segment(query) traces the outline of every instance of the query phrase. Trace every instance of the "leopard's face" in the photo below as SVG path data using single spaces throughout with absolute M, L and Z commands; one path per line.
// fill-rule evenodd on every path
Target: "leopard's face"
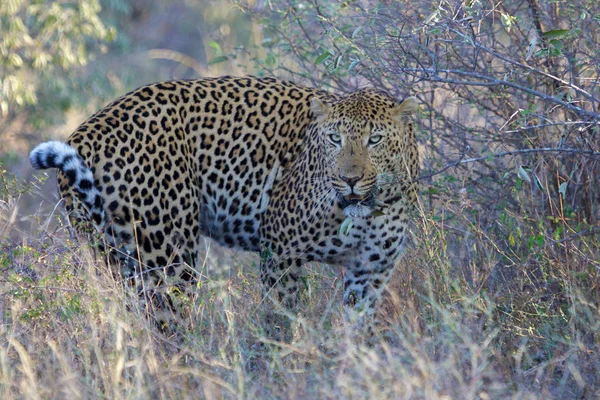
M 338 197 L 346 215 L 354 217 L 365 217 L 371 214 L 376 205 L 381 189 L 387 185 L 392 185 L 411 175 L 410 164 L 404 154 L 413 150 L 409 145 L 410 125 L 408 118 L 414 111 L 416 106 L 414 101 L 411 97 L 399 105 L 386 95 L 376 91 L 363 91 L 360 96 L 350 96 L 338 103 L 327 105 L 317 99 L 313 100 L 312 109 L 317 121 L 317 127 L 325 155 L 324 159 L 328 182 Z

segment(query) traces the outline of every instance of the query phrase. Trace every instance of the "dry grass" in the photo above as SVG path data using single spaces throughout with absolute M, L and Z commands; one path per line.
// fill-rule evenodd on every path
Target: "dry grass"
M 526 238 L 530 224 L 514 215 L 504 218 L 497 233 L 468 222 L 469 204 L 446 200 L 445 215 L 455 217 L 451 225 L 433 212 L 421 210 L 415 228 L 415 243 L 399 267 L 381 312 L 382 328 L 370 346 L 344 322 L 337 271 L 317 264 L 307 268 L 303 307 L 297 321 L 298 328 L 292 345 L 276 344 L 265 349 L 256 344 L 265 339 L 260 312 L 260 291 L 256 259 L 240 254 L 210 254 L 205 274 L 211 276 L 198 287 L 190 329 L 179 332 L 178 339 L 167 339 L 148 322 L 132 291 L 121 284 L 87 244 L 73 238 L 55 215 L 20 216 L 5 189 L 0 221 L 27 219 L 32 227 L 29 231 L 5 230 L 0 238 L 0 339 L 0 399 L 34 398 L 247 398 L 484 399 L 591 398 L 600 395 L 600 340 L 598 243 L 585 234 L 571 241 L 531 247 L 503 242 L 501 234 L 518 229 Z

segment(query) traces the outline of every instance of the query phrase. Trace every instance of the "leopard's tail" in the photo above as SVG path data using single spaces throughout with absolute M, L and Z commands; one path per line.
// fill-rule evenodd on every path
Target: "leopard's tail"
M 88 168 L 83 160 L 73 147 L 67 144 L 56 141 L 49 141 L 39 145 L 30 152 L 30 162 L 35 169 L 41 169 L 56 168 L 64 174 L 86 210 L 90 219 L 99 230 L 105 225 L 104 201 L 100 192 L 94 184 L 94 177 L 92 171 Z

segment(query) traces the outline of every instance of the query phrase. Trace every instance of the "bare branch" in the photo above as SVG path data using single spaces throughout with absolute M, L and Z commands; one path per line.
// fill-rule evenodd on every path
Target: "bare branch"
M 434 82 L 440 82 L 460 85 L 473 86 L 504 86 L 511 87 L 540 98 L 546 101 L 560 105 L 569 110 L 593 120 L 600 120 L 600 114 L 595 112 L 588 111 L 552 96 L 516 83 L 475 72 L 449 69 L 418 68 L 406 67 L 398 67 L 399 72 L 420 72 L 426 74 L 423 79 Z M 471 77 L 481 79 L 478 81 L 468 81 L 441 77 L 438 73 L 443 73 L 449 75 L 455 75 Z
M 505 56 L 499 53 L 484 45 L 480 42 L 471 40 L 473 44 L 476 48 L 480 49 L 492 55 L 497 58 L 502 60 L 508 63 L 551 79 L 562 84 L 563 85 L 574 90 L 590 101 L 594 98 L 594 96 L 580 87 L 562 79 L 556 76 L 515 60 Z
M 448 164 L 441 169 L 433 173 L 420 176 L 413 181 L 425 180 L 444 172 L 450 168 L 469 163 L 485 161 L 488 161 L 492 159 L 513 155 L 531 154 L 540 153 L 557 153 L 578 154 L 590 157 L 600 157 L 600 152 L 595 151 L 567 148 L 534 148 L 530 149 L 521 149 L 503 152 L 475 158 L 464 159 L 464 153 L 458 161 Z

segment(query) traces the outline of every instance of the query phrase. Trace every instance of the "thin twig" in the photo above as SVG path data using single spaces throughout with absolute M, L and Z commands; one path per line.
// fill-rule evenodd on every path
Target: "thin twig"
M 494 158 L 498 158 L 506 156 L 515 155 L 541 153 L 558 153 L 579 154 L 589 156 L 600 156 L 600 152 L 588 150 L 584 150 L 568 148 L 535 148 L 531 149 L 521 149 L 503 152 L 475 158 L 463 159 L 464 153 L 458 161 L 448 164 L 438 171 L 427 175 L 422 175 L 412 181 L 417 181 L 427 179 L 444 172 L 450 168 L 464 164 L 489 160 Z
M 420 72 L 427 75 L 422 79 L 434 82 L 448 83 L 457 85 L 478 86 L 492 87 L 493 86 L 504 86 L 513 88 L 535 96 L 547 101 L 560 105 L 569 110 L 594 120 L 600 120 L 600 114 L 595 112 L 585 110 L 579 107 L 537 90 L 521 85 L 517 83 L 470 71 L 466 71 L 450 69 L 418 68 L 408 67 L 399 67 L 398 72 Z M 440 73 L 448 75 L 456 75 L 470 77 L 478 79 L 468 81 L 459 79 L 445 78 L 439 76 Z
M 518 133 L 527 130 L 539 129 L 541 128 L 557 126 L 580 125 L 590 124 L 586 121 L 563 121 L 565 122 L 552 123 L 533 125 L 535 126 L 528 126 L 517 128 L 519 129 L 505 131 L 502 133 Z M 498 129 L 501 130 L 502 128 Z
M 555 242 L 561 244 L 575 239 L 579 237 L 588 236 L 590 236 L 600 234 L 600 228 L 594 228 L 590 229 L 587 229 L 559 240 Z
M 578 154 L 590 156 L 600 156 L 600 152 L 593 151 L 589 150 L 585 150 L 568 148 L 535 148 L 531 149 L 521 149 L 494 154 L 487 156 L 468 159 L 460 160 L 456 163 L 461 164 L 475 162 L 486 160 L 493 158 L 497 158 L 506 156 L 510 155 L 523 154 L 539 153 L 550 152 L 567 153 L 572 154 Z

